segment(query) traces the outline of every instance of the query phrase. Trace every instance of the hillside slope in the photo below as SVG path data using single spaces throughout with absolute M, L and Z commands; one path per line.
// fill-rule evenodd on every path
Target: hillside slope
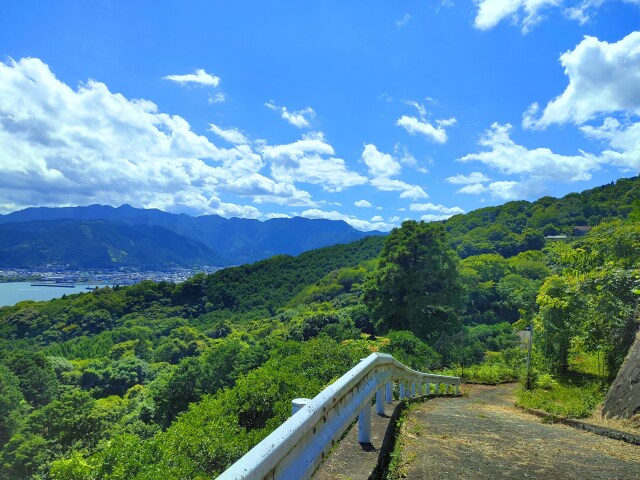
M 132 225 L 116 222 L 100 221 L 50 220 L 19 223 L 8 223 L 0 226 L 0 266 L 8 268 L 35 268 L 44 266 L 68 268 L 90 268 L 108 269 L 124 267 L 134 267 L 144 269 L 159 269 L 180 266 L 205 265 L 219 265 L 222 261 L 221 257 L 201 243 L 177 234 L 160 226 Z
M 228 219 L 215 215 L 208 215 L 193 217 L 183 214 L 173 214 L 154 209 L 138 209 L 125 204 L 117 208 L 101 205 L 93 205 L 84 207 L 44 208 L 46 207 L 30 208 L 0 216 L 0 225 L 7 223 L 25 223 L 44 220 L 64 220 L 75 221 L 102 220 L 106 222 L 115 221 L 132 225 L 159 226 L 204 245 L 220 256 L 217 265 L 234 265 L 252 262 L 280 254 L 297 255 L 305 251 L 337 244 L 348 243 L 370 235 L 380 235 L 380 232 L 363 232 L 356 230 L 343 221 L 304 218 L 300 217 L 271 219 L 263 222 L 253 219 L 232 218 Z

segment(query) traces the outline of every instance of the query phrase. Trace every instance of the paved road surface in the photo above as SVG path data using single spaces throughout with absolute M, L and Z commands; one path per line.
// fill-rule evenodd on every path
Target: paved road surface
M 603 479 L 610 480 L 623 479 L 640 480 L 640 447 L 613 440 L 563 425 L 544 423 L 538 418 L 514 408 L 513 385 L 496 386 L 467 386 L 468 396 L 453 398 L 440 398 L 416 405 L 410 414 L 403 428 L 402 475 L 409 479 L 451 478 L 462 479 Z

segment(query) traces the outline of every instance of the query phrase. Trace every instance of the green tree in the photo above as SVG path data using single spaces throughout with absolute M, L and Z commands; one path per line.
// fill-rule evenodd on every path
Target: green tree
M 460 327 L 458 312 L 461 305 L 463 288 L 458 270 L 458 258 L 449 245 L 444 227 L 440 224 L 411 221 L 404 221 L 401 228 L 394 229 L 386 239 L 378 267 L 364 287 L 364 300 L 369 310 L 377 330 L 382 333 L 392 330 L 410 330 L 422 339 L 428 339 L 433 335 L 457 331 Z

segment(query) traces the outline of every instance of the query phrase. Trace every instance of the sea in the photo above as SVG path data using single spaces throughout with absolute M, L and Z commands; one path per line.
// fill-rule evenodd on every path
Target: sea
M 74 288 L 50 286 L 31 286 L 31 282 L 8 282 L 6 283 L 0 283 L 0 306 L 10 306 L 25 300 L 44 301 L 55 298 L 59 298 L 65 295 L 89 292 L 85 287 L 104 287 L 104 284 L 77 284 Z

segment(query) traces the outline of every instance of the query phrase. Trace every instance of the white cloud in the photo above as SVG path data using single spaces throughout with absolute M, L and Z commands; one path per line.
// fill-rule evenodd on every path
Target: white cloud
M 486 182 L 491 180 L 486 175 L 480 172 L 473 172 L 466 176 L 462 174 L 458 174 L 454 176 L 446 178 L 446 182 L 453 184 L 459 184 L 464 185 L 480 183 Z
M 371 219 L 372 222 L 383 222 L 384 220 L 384 218 L 382 216 L 378 215 L 374 216 Z
M 435 214 L 428 214 L 421 216 L 421 220 L 426 222 L 441 221 L 445 220 L 451 217 L 453 215 L 447 214 L 443 214 L 439 215 Z
M 404 184 L 403 186 L 403 190 L 399 196 L 400 198 L 413 200 L 424 199 L 428 198 L 427 194 L 422 187 L 416 185 Z
M 405 26 L 411 19 L 412 18 L 410 14 L 406 13 L 405 13 L 401 19 L 397 21 L 396 20 L 396 25 L 400 28 Z
M 394 154 L 399 160 L 401 164 L 416 168 L 417 169 L 422 170 L 422 167 L 418 167 L 418 163 L 415 157 L 411 154 L 406 146 L 399 143 L 394 144 Z
M 216 87 L 220 84 L 220 78 L 214 75 L 209 74 L 203 69 L 196 69 L 193 73 L 181 75 L 168 75 L 162 78 L 178 83 L 182 85 L 189 84 L 195 84 Z
M 462 214 L 466 212 L 460 207 L 447 207 L 443 205 L 430 203 L 418 204 L 415 203 L 410 205 L 409 209 L 412 211 L 422 212 L 427 211 L 432 211 L 447 215 Z
M 404 103 L 417 109 L 418 112 L 421 119 L 422 119 L 426 118 L 427 112 L 427 111 L 423 104 L 417 102 L 413 100 L 408 100 L 410 101 L 405 101 Z
M 91 80 L 75 90 L 58 80 L 43 61 L 34 58 L 0 63 L 0 172 L 0 204 L 22 207 L 37 205 L 78 205 L 96 203 L 116 205 L 127 203 L 135 206 L 193 213 L 215 213 L 225 216 L 258 217 L 260 212 L 254 206 L 238 205 L 221 200 L 221 194 L 230 193 L 249 198 L 256 203 L 271 201 L 283 204 L 315 206 L 308 192 L 296 189 L 293 185 L 275 181 L 258 173 L 266 164 L 247 144 L 226 149 L 218 147 L 204 136 L 194 133 L 186 120 L 181 117 L 158 112 L 157 106 L 148 100 L 130 100 L 119 94 L 110 92 L 105 84 Z
M 428 197 L 425 191 L 420 186 L 412 185 L 397 179 L 389 178 L 400 173 L 402 169 L 401 164 L 394 158 L 390 155 L 380 151 L 374 144 L 366 144 L 362 154 L 362 159 L 367 166 L 370 174 L 372 178 L 369 181 L 372 186 L 381 191 L 401 191 L 400 198 L 408 198 L 414 200 Z
M 561 4 L 563 0 L 476 0 L 478 11 L 474 23 L 475 27 L 481 30 L 488 30 L 493 28 L 506 19 L 511 19 L 515 24 L 519 24 L 524 34 L 528 31 L 541 20 L 544 11 L 551 7 L 555 7 Z
M 280 213 L 269 213 L 264 216 L 269 219 L 280 218 L 293 218 L 289 215 Z
M 413 200 L 424 199 L 428 198 L 427 193 L 420 186 L 412 185 L 396 179 L 391 179 L 384 177 L 379 177 L 377 178 L 373 178 L 369 181 L 375 188 L 381 191 L 397 191 L 401 192 L 400 197 Z
M 320 185 L 327 191 L 338 192 L 350 187 L 367 183 L 367 179 L 356 172 L 349 170 L 344 160 L 331 156 L 335 153 L 333 147 L 326 142 L 321 134 L 316 134 L 289 144 L 270 146 L 266 145 L 260 148 L 263 157 L 271 162 L 271 174 L 274 179 L 286 183 L 303 182 Z
M 456 192 L 458 193 L 471 194 L 479 194 L 483 193 L 487 190 L 485 186 L 480 183 L 476 183 L 478 184 L 472 184 L 466 185 L 461 188 Z
M 336 211 L 332 211 L 328 212 L 317 209 L 310 209 L 302 212 L 300 216 L 308 218 L 317 219 L 341 220 L 347 223 L 357 230 L 366 231 L 378 230 L 387 231 L 394 227 L 394 225 L 388 224 L 382 221 L 373 223 L 365 220 L 358 219 L 357 217 L 345 215 Z
M 566 52 L 560 56 L 560 61 L 569 79 L 569 84 L 563 93 L 548 103 L 539 119 L 535 118 L 539 109 L 538 104 L 532 104 L 523 117 L 523 126 L 543 128 L 555 123 L 560 124 L 570 122 L 581 125 L 599 115 L 622 112 L 640 115 L 640 30 L 631 33 L 616 43 L 601 41 L 594 37 L 586 36 L 574 49 Z
M 518 182 L 512 181 L 496 181 L 498 182 L 493 182 L 488 186 L 488 190 L 496 197 L 505 200 L 514 200 L 524 197 L 523 193 L 518 188 L 522 185 Z
M 620 168 L 625 171 L 630 171 L 636 173 L 640 171 L 640 122 L 631 123 L 627 125 L 623 125 L 616 119 L 607 117 L 601 126 L 596 127 L 590 126 L 585 126 L 581 127 L 581 131 L 589 137 L 601 140 L 607 145 L 608 149 L 601 153 L 602 162 L 610 164 Z
M 400 119 L 397 120 L 396 125 L 402 127 L 411 135 L 421 134 L 433 141 L 442 144 L 447 142 L 447 134 L 444 127 L 453 125 L 455 123 L 455 119 L 440 120 L 436 122 L 438 126 L 435 127 L 431 124 L 425 121 L 421 121 L 417 118 L 412 116 L 403 115 Z
M 388 223 L 398 223 L 401 219 L 401 217 L 397 216 L 392 216 L 394 217 L 390 217 L 388 221 L 390 222 Z
M 226 95 L 222 92 L 217 92 L 213 95 L 210 95 L 208 99 L 208 103 L 210 104 L 223 103 L 226 101 Z
M 362 159 L 367 166 L 369 170 L 370 175 L 374 177 L 388 177 L 396 175 L 401 172 L 401 164 L 390 155 L 379 151 L 375 145 L 371 144 L 366 144 L 362 154 Z
M 354 201 L 354 205 L 357 207 L 364 208 L 372 207 L 372 205 L 369 201 L 365 200 L 360 200 L 355 202 Z
M 214 124 L 210 124 L 208 129 L 227 142 L 234 144 L 247 144 L 248 140 L 246 136 L 241 133 L 238 129 L 223 129 Z
M 271 101 L 264 104 L 269 109 L 280 112 L 281 117 L 293 126 L 300 128 L 310 127 L 310 122 L 316 115 L 315 111 L 310 106 L 303 109 L 291 112 L 284 106 L 280 107 L 276 105 Z
M 494 123 L 490 130 L 486 130 L 479 143 L 488 150 L 478 153 L 469 154 L 457 160 L 464 162 L 478 161 L 505 174 L 514 175 L 530 175 L 553 179 L 562 182 L 572 182 L 590 179 L 592 172 L 600 168 L 600 160 L 595 156 L 581 151 L 579 155 L 569 156 L 557 154 L 546 148 L 528 149 L 524 146 L 518 145 L 510 138 L 511 125 Z

